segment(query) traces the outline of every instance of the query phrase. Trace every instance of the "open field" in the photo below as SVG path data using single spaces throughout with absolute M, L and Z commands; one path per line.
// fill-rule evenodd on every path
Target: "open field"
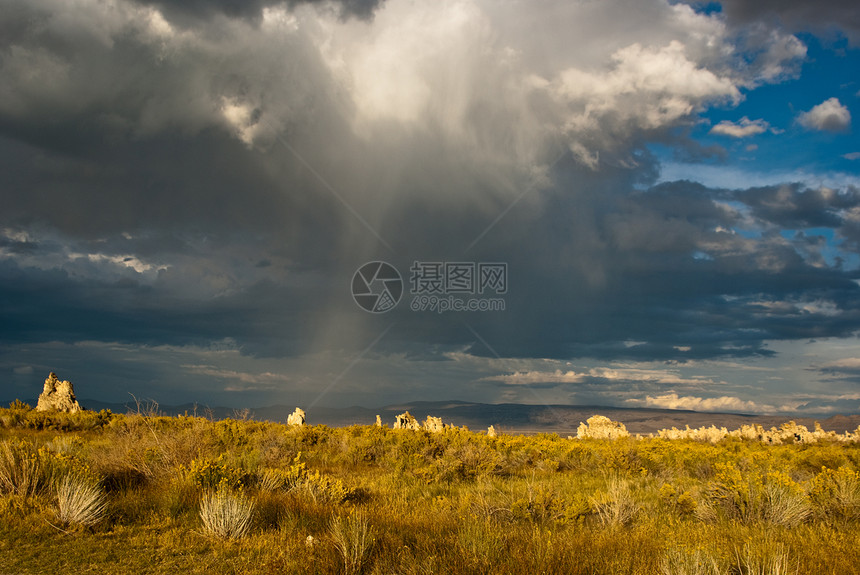
M 549 435 L 491 437 L 459 428 L 436 433 L 367 426 L 332 428 L 320 425 L 295 427 L 266 422 L 99 412 L 44 414 L 20 404 L 0 411 L 0 574 L 56 573 L 412 573 L 847 574 L 860 572 L 860 443 L 831 441 L 771 445 L 730 436 L 715 443 L 664 439 L 578 440 Z

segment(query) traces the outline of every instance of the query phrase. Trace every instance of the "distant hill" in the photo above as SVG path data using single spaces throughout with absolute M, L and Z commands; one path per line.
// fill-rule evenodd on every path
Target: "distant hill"
M 825 418 L 795 417 L 786 415 L 770 416 L 723 413 L 708 413 L 680 410 L 558 405 L 489 404 L 454 401 L 419 401 L 389 405 L 377 408 L 356 407 L 338 408 L 316 407 L 306 409 L 308 423 L 341 427 L 356 424 L 373 424 L 378 413 L 384 423 L 391 426 L 395 415 L 408 411 L 421 421 L 428 415 L 441 417 L 445 423 L 468 427 L 475 431 L 484 430 L 492 424 L 498 432 L 519 433 L 557 433 L 562 436 L 575 435 L 578 425 L 596 413 L 624 423 L 630 433 L 649 434 L 661 429 L 709 426 L 725 427 L 731 430 L 746 424 L 760 424 L 766 428 L 779 425 L 789 420 L 812 429 L 815 422 L 819 421 L 825 430 L 842 432 L 855 430 L 860 424 L 860 415 L 836 415 Z M 90 400 L 80 400 L 81 405 L 92 410 L 109 409 L 117 413 L 154 411 L 167 415 L 194 414 L 215 419 L 248 417 L 258 420 L 285 422 L 296 406 L 292 405 L 275 405 L 242 410 L 225 407 L 209 407 L 201 404 L 159 405 L 150 402 L 114 404 Z M 28 401 L 32 406 L 36 401 Z

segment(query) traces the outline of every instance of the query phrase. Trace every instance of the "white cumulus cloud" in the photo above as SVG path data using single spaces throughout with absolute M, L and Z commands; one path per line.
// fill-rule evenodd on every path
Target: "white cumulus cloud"
M 766 132 L 770 127 L 768 123 L 762 119 L 752 120 L 746 117 L 742 117 L 737 123 L 726 120 L 722 121 L 713 127 L 709 132 L 713 134 L 722 135 L 738 138 L 743 138 L 760 134 Z
M 846 106 L 842 105 L 838 99 L 833 97 L 812 108 L 811 110 L 801 113 L 798 117 L 798 123 L 805 128 L 815 130 L 836 132 L 845 130 L 849 128 L 851 121 L 851 117 L 850 112 Z
M 751 401 L 745 401 L 737 397 L 725 396 L 710 398 L 705 398 L 694 396 L 679 396 L 675 391 L 661 395 L 655 396 L 645 396 L 644 405 L 650 407 L 668 409 L 676 409 L 709 412 L 754 412 L 771 411 L 770 406 L 763 406 Z
M 519 371 L 511 374 L 499 375 L 484 378 L 485 381 L 500 381 L 508 385 L 526 385 L 540 383 L 584 383 L 588 381 L 621 382 L 645 382 L 657 384 L 688 385 L 697 385 L 715 383 L 709 379 L 697 377 L 686 378 L 671 370 L 657 369 L 647 369 L 631 367 L 595 367 L 582 372 L 557 370 L 553 371 Z
M 733 80 L 700 66 L 688 57 L 684 44 L 674 40 L 664 47 L 646 47 L 636 43 L 616 51 L 612 56 L 613 66 L 610 70 L 601 72 L 571 68 L 563 71 L 548 87 L 554 98 L 568 108 L 565 127 L 577 145 L 588 141 L 601 133 L 607 141 L 597 138 L 600 147 L 611 148 L 610 140 L 645 130 L 654 130 L 672 126 L 704 108 L 705 104 L 717 101 L 739 102 L 741 95 Z M 588 165 L 597 162 L 572 146 L 572 150 Z

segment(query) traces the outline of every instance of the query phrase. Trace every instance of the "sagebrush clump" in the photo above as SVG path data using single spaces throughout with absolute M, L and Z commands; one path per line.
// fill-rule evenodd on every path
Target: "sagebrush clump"
M 205 531 L 219 537 L 227 539 L 239 539 L 245 537 L 251 529 L 254 507 L 254 501 L 240 491 L 232 491 L 226 483 L 222 483 L 215 489 L 206 491 L 203 495 L 200 505 L 200 515 Z
M 57 517 L 62 524 L 69 525 L 93 526 L 103 521 L 106 515 L 107 503 L 107 498 L 100 485 L 88 477 L 74 474 L 69 474 L 60 479 L 56 486 L 56 491 L 58 500 Z

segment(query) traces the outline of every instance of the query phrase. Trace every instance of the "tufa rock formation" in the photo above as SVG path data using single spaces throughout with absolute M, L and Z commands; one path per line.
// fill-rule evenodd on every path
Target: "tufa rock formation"
M 492 425 L 488 427 L 487 433 L 487 437 L 497 437 L 497 433 L 493 425 Z
M 70 381 L 59 381 L 55 373 L 51 372 L 45 381 L 43 391 L 39 396 L 37 405 L 35 409 L 38 411 L 59 411 L 73 413 L 79 412 L 83 410 L 75 397 L 73 386 Z
M 407 410 L 405 413 L 395 416 L 394 429 L 407 429 L 416 430 L 420 429 L 420 425 L 418 421 Z
M 688 426 L 682 430 L 674 428 L 657 431 L 659 437 L 669 439 L 691 439 L 716 443 L 727 437 L 738 438 L 776 445 L 787 443 L 802 443 L 806 444 L 824 441 L 850 442 L 860 440 L 860 426 L 855 433 L 836 434 L 836 432 L 823 430 L 820 424 L 816 422 L 812 432 L 806 426 L 797 424 L 793 420 L 783 424 L 778 428 L 772 427 L 767 431 L 761 424 L 743 425 L 734 431 L 728 431 L 725 427 L 717 428 L 715 426 L 692 429 Z
M 615 439 L 630 436 L 623 423 L 611 421 L 607 416 L 595 415 L 587 419 L 587 424 L 581 423 L 577 431 L 577 439 L 589 438 L 600 439 Z
M 702 427 L 695 429 L 691 429 L 688 424 L 682 431 L 674 427 L 670 429 L 663 429 L 658 431 L 658 437 L 669 439 L 691 439 L 699 441 L 707 441 L 711 443 L 717 443 L 730 434 L 725 426 L 718 428 L 712 425 L 709 427 Z
M 441 418 L 428 415 L 424 423 L 423 424 L 423 428 L 428 431 L 433 433 L 440 432 L 444 431 L 445 427 L 446 427 Z
M 422 425 L 419 421 L 407 411 L 402 414 L 395 416 L 395 421 L 393 429 L 403 429 L 418 430 L 423 429 L 426 431 L 435 433 L 443 431 L 450 426 L 443 423 L 441 418 L 428 415 Z M 377 415 L 377 425 L 381 425 L 381 421 Z
M 304 411 L 300 408 L 296 407 L 295 411 L 291 414 L 288 417 L 287 423 L 290 425 L 294 425 L 301 426 L 305 424 L 306 420 L 306 415 Z
M 377 414 L 376 417 L 376 425 L 377 427 L 381 427 L 383 426 L 381 418 L 381 416 Z

